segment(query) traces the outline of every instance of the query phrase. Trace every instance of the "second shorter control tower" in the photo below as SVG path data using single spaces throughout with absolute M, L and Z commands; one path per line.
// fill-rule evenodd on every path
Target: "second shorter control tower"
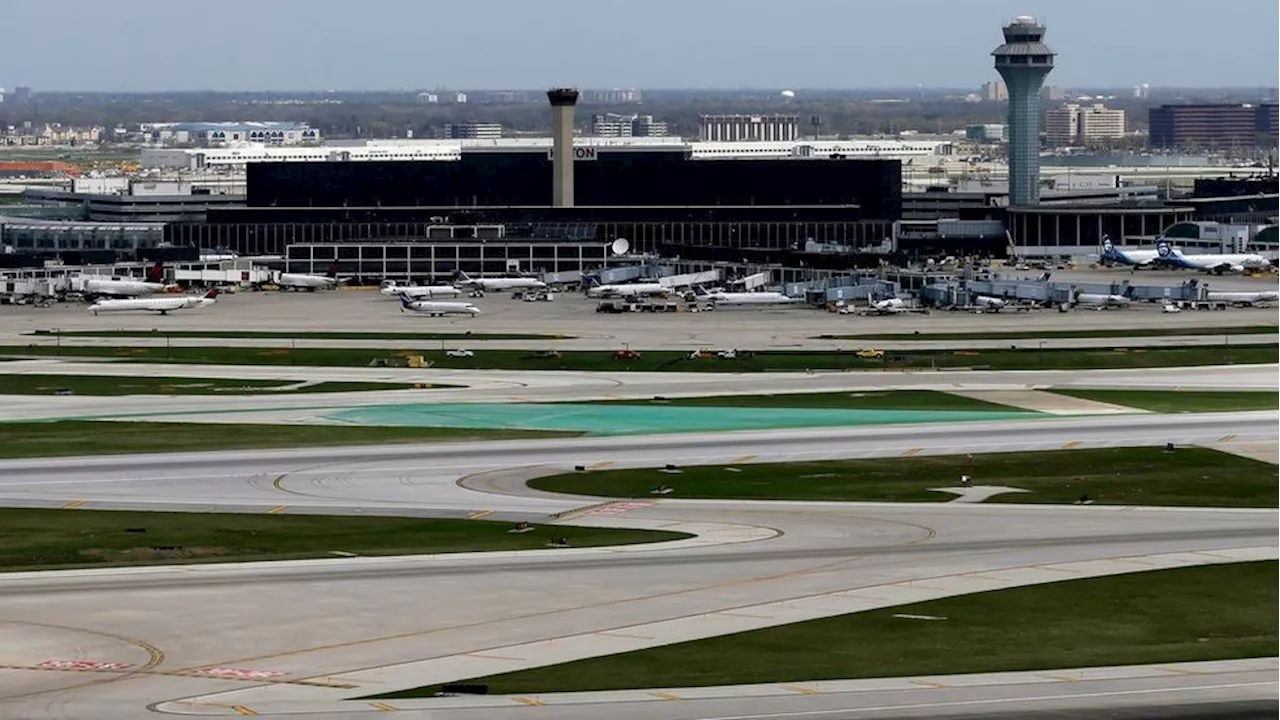
M 1010 204 L 1016 206 L 1037 204 L 1039 197 L 1039 121 L 1040 111 L 1039 94 L 1045 78 L 1053 68 L 1055 53 L 1042 41 L 1047 29 L 1032 16 L 1020 16 L 1003 28 L 1004 43 L 994 50 L 995 67 L 1004 80 L 1008 94 L 1008 111 L 1007 118 L 1009 133 L 1007 148 L 1008 157 Z

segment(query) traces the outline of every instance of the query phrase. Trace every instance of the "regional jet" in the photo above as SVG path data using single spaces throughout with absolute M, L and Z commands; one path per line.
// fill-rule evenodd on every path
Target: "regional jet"
M 1123 308 L 1129 306 L 1131 300 L 1128 296 L 1120 294 L 1109 294 L 1087 293 L 1077 290 L 1072 299 L 1071 306 L 1084 305 L 1099 310 L 1115 308 Z
M 700 286 L 695 286 L 694 295 L 697 300 L 710 301 L 714 306 L 757 305 L 770 305 L 791 304 L 802 302 L 802 300 L 790 297 L 778 292 L 765 291 L 745 292 L 736 292 L 718 291 L 708 292 Z
M 1009 304 L 1005 299 L 982 295 L 977 295 L 974 300 L 973 305 L 978 312 L 998 312 Z
M 401 312 L 413 312 L 423 314 L 429 317 L 440 317 L 451 314 L 477 315 L 481 313 L 480 309 L 470 303 L 464 302 L 445 302 L 426 300 L 414 300 L 406 295 L 401 295 Z
M 463 271 L 459 270 L 455 273 L 454 280 L 455 286 L 465 286 L 481 292 L 514 290 L 521 289 L 544 289 L 548 287 L 546 283 L 536 279 L 525 277 L 471 278 Z
M 666 296 L 672 289 L 661 283 L 623 283 L 621 284 L 592 284 L 587 291 L 587 297 L 592 298 L 605 298 L 651 296 Z M 592 279 L 588 282 L 599 282 Z
M 202 309 L 215 304 L 218 292 L 216 287 L 203 296 L 185 295 L 175 296 L 101 300 L 90 306 L 89 311 L 96 315 L 102 312 L 140 311 L 156 312 L 164 316 L 173 311 Z
M 867 315 L 886 315 L 899 314 L 908 311 L 903 300 L 895 297 L 871 303 L 862 312 Z
M 1275 302 L 1280 299 L 1280 293 L 1272 291 L 1253 292 L 1229 291 L 1207 291 L 1205 299 L 1211 301 L 1226 302 L 1238 307 L 1253 306 L 1258 304 Z
M 425 299 L 430 299 L 442 297 L 458 297 L 462 291 L 451 285 L 433 285 L 429 286 L 407 285 L 401 285 L 394 281 L 384 281 L 380 289 L 380 294 L 384 296 L 398 298 L 403 295 L 408 295 L 412 300 Z
M 102 277 L 80 274 L 80 291 L 85 298 L 92 299 L 103 297 L 122 298 L 149 295 L 164 290 L 166 286 L 163 281 L 163 264 L 158 262 L 148 269 L 146 280 L 120 276 Z
M 325 276 L 305 274 L 291 273 L 279 273 L 276 278 L 275 284 L 282 289 L 303 290 L 313 292 L 318 289 L 326 289 L 336 287 L 339 281 L 337 277 L 338 266 L 336 263 L 329 266 Z

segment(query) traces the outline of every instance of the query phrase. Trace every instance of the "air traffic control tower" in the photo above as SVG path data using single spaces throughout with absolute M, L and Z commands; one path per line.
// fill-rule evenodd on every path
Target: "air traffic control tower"
M 1007 149 L 1009 174 L 1010 206 L 1036 205 L 1039 197 L 1039 93 L 1045 78 L 1054 66 L 1054 52 L 1042 42 L 1047 28 L 1030 16 L 1020 16 L 1002 29 L 1005 42 L 994 50 L 995 67 L 1005 82 L 1008 94 L 1008 113 L 1007 118 L 1009 133 Z

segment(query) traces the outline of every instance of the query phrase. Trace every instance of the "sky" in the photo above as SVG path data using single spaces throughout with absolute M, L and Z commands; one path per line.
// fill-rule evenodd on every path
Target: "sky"
M 271 90 L 535 89 L 553 86 L 665 88 L 973 88 L 997 77 L 989 54 L 1001 41 L 1000 26 L 1018 14 L 1033 14 L 1048 25 L 1046 41 L 1059 56 L 1047 83 L 1064 87 L 1124 87 L 1144 83 L 1157 87 L 1273 87 L 1280 84 L 1280 3 L 1270 0 L 916 0 L 372 0 L 3 0 L 4 41 L 0 43 L 0 86 L 28 85 L 39 91 Z

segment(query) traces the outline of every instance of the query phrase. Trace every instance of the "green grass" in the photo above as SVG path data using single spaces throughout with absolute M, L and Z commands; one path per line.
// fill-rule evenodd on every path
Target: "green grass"
M 1105 390 L 1051 389 L 1051 393 L 1165 413 L 1188 412 L 1215 412 L 1261 410 L 1274 410 L 1280 407 L 1280 393 L 1273 391 L 1213 391 L 1191 390 Z
M 610 351 L 564 351 L 561 358 L 539 358 L 530 350 L 479 350 L 473 358 L 449 358 L 438 348 L 391 350 L 339 348 L 151 347 L 140 348 L 89 346 L 0 346 L 0 355 L 82 357 L 104 357 L 135 361 L 246 365 L 366 366 L 378 360 L 407 355 L 420 355 L 440 368 L 534 370 L 731 372 L 952 368 L 991 369 L 996 370 L 1125 368 L 1276 363 L 1277 345 L 1255 346 L 1125 349 L 1037 349 L 974 351 L 909 351 L 888 353 L 882 358 L 861 358 L 853 351 L 762 351 L 747 359 L 706 358 L 690 361 L 684 351 L 647 351 L 637 360 L 615 360 Z
M 264 394 L 299 394 L 401 390 L 414 388 L 411 383 L 354 382 L 324 382 L 293 388 L 295 381 L 281 380 L 129 376 L 83 375 L 0 374 L 0 395 L 44 395 L 68 393 L 78 395 L 107 396 L 138 395 L 237 395 Z
M 650 399 L 630 399 L 595 401 L 591 404 L 638 405 L 664 404 L 678 406 L 802 408 L 923 410 L 952 411 L 1010 411 L 1009 406 L 933 391 L 904 390 L 900 391 L 854 391 L 822 393 L 704 396 L 668 399 L 656 403 Z
M 335 557 L 334 551 L 364 555 L 391 555 L 534 549 L 545 547 L 553 537 L 565 538 L 574 547 L 654 542 L 690 537 L 682 533 L 537 525 L 533 532 L 510 534 L 511 523 L 477 521 L 380 517 L 347 517 L 277 514 L 227 514 L 39 509 L 0 509 L 0 570 L 16 570 Z
M 726 471 L 726 466 L 688 466 L 679 474 L 665 474 L 656 469 L 623 469 L 564 474 L 533 479 L 528 485 L 543 491 L 610 497 L 647 497 L 660 483 L 671 487 L 675 498 L 785 500 L 934 502 L 951 500 L 954 496 L 929 490 L 938 487 L 957 487 L 962 474 L 972 475 L 974 485 L 1004 485 L 1031 491 L 997 495 L 986 502 L 1043 503 L 1072 503 L 1087 493 L 1096 504 L 1127 505 L 1274 507 L 1280 502 L 1274 465 L 1202 448 L 1183 448 L 1167 454 L 1162 448 L 1104 448 L 1054 451 L 960 455 L 786 463 L 743 464 Z
M 53 331 L 39 330 L 26 335 L 67 337 L 172 338 L 267 339 L 367 340 L 397 340 L 416 341 L 449 340 L 552 340 L 572 339 L 571 336 L 552 334 L 510 333 L 436 332 L 417 332 L 301 331 L 230 331 L 218 330 L 172 331 L 150 330 L 111 330 Z
M 1075 580 L 967 595 L 822 619 L 465 681 L 485 684 L 495 695 L 724 685 L 1128 665 L 1267 657 L 1275 655 L 1277 640 L 1277 562 L 1267 561 L 1140 572 L 1117 576 Z M 388 699 L 431 696 L 438 685 L 377 696 Z M 934 621 L 898 618 L 895 613 L 946 618 Z
M 549 431 L 492 429 L 243 424 L 234 423 L 125 422 L 63 420 L 48 422 L 0 422 L 0 458 L 20 458 L 111 454 L 389 444 L 530 438 L 574 437 L 578 433 Z
M 1208 326 L 1141 328 L 1107 328 L 1060 330 L 933 332 L 846 334 L 824 334 L 816 336 L 812 339 L 837 340 L 988 340 L 1011 339 L 1092 338 L 1189 336 L 1200 335 L 1212 336 L 1280 333 L 1280 326 L 1274 325 L 1248 326 Z

